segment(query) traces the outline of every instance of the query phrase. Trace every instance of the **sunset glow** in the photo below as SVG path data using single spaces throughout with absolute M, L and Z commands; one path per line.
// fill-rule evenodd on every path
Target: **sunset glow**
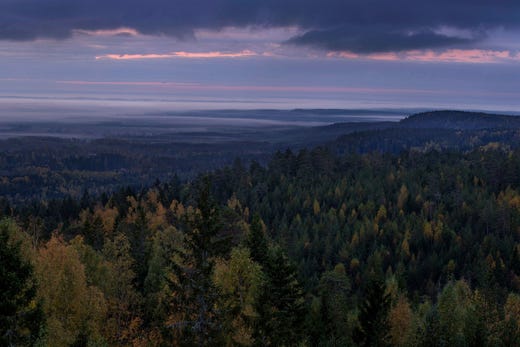
M 304 0 L 296 7 L 282 1 L 276 6 L 255 1 L 244 7 L 231 2 L 201 0 L 204 6 L 190 2 L 181 6 L 157 0 L 147 3 L 134 0 L 125 7 L 111 0 L 100 3 L 56 1 L 50 8 L 43 5 L 47 0 L 28 0 L 28 4 L 0 12 L 4 25 L 0 27 L 0 96 L 69 95 L 81 95 L 87 87 L 90 94 L 122 94 L 121 88 L 130 88 L 132 93 L 152 89 L 172 92 L 161 97 L 166 99 L 176 97 L 180 93 L 187 99 L 243 96 L 260 108 L 264 102 L 283 102 L 285 107 L 299 107 L 293 98 L 300 98 L 309 104 L 324 105 L 324 98 L 337 105 L 382 104 L 391 107 L 402 104 L 432 106 L 438 105 L 455 107 L 484 101 L 480 96 L 487 95 L 495 106 L 511 108 L 520 103 L 515 91 L 520 90 L 520 26 L 513 14 L 520 11 L 520 7 L 506 10 L 487 4 L 460 7 L 449 3 L 438 5 L 419 5 L 409 0 L 400 0 L 391 6 L 385 2 L 376 7 L 350 1 L 318 3 Z M 396 16 L 413 20 L 396 20 Z M 447 84 L 451 92 L 445 97 Z M 193 108 L 204 107 L 194 102 Z M 364 100 L 355 100 L 362 93 Z
M 186 52 L 182 51 L 163 54 L 111 54 L 96 56 L 96 60 L 104 59 L 119 60 L 131 60 L 154 59 L 186 58 L 197 59 L 227 58 L 236 58 L 249 57 L 257 55 L 256 53 L 248 50 L 243 51 L 234 53 L 218 52 Z

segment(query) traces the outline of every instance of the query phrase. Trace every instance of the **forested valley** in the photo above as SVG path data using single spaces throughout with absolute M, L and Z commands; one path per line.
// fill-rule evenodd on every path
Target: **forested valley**
M 410 118 L 400 126 L 351 133 L 319 147 L 277 151 L 270 159 L 260 163 L 253 158 L 209 171 L 186 180 L 168 178 L 143 187 L 127 184 L 101 192 L 57 195 L 53 198 L 17 198 L 13 193 L 0 199 L 0 266 L 2 285 L 0 304 L 0 340 L 2 345 L 81 346 L 520 346 L 520 156 L 518 128 L 507 117 L 502 125 L 481 116 L 464 120 L 463 124 L 487 124 L 461 129 L 443 119 L 421 130 Z

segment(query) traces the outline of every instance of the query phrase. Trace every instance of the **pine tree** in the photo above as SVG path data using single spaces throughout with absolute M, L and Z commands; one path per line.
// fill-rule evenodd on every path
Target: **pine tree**
M 204 346 L 211 345 L 218 345 L 221 338 L 222 329 L 220 320 L 221 314 L 216 305 L 220 295 L 218 288 L 212 280 L 216 257 L 224 255 L 227 251 L 226 247 L 227 239 L 221 237 L 222 225 L 219 211 L 210 196 L 210 182 L 206 180 L 199 192 L 198 203 L 198 211 L 187 221 L 188 227 L 185 233 L 184 248 L 175 250 L 182 261 L 171 263 L 174 277 L 170 282 L 174 292 L 173 303 L 173 315 L 170 319 L 168 326 L 180 330 L 181 335 L 180 344 Z
M 255 337 L 256 344 L 260 346 L 288 346 L 297 345 L 302 339 L 302 331 L 305 311 L 303 291 L 297 279 L 295 268 L 288 258 L 279 246 L 274 246 L 269 251 L 269 257 L 264 270 L 266 276 L 264 288 L 262 288 L 258 301 L 257 310 L 259 316 L 253 336 Z
M 0 345 L 4 346 L 27 345 L 33 345 L 38 339 L 44 319 L 41 306 L 36 303 L 36 286 L 33 273 L 33 267 L 27 260 L 23 258 L 21 251 L 21 242 L 13 240 L 14 224 L 8 220 L 4 220 L 0 222 Z
M 325 272 L 321 277 L 320 282 L 318 287 L 319 291 L 321 306 L 321 320 L 326 324 L 326 328 L 320 334 L 327 339 L 325 340 L 336 345 L 350 345 L 349 337 L 348 320 L 349 300 L 350 284 L 344 266 L 340 263 L 331 271 Z
M 359 325 L 354 333 L 354 338 L 360 346 L 369 347 L 381 347 L 389 345 L 388 340 L 389 328 L 388 319 L 388 315 L 390 307 L 390 295 L 385 292 L 386 288 L 382 280 L 374 279 L 369 282 L 362 302 L 359 309 Z
M 436 305 L 428 309 L 422 318 L 422 319 L 418 333 L 418 346 L 423 347 L 434 347 L 446 345 L 446 341 L 444 340 L 442 335 L 442 331 L 439 314 Z
M 252 219 L 250 227 L 250 231 L 246 240 L 246 244 L 250 251 L 251 259 L 263 266 L 266 264 L 268 257 L 268 242 L 265 234 L 263 228 L 262 222 L 260 216 L 257 214 L 255 214 Z

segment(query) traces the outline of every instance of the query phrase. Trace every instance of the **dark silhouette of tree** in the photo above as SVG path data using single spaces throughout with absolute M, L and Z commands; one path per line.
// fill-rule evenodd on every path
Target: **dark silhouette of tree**
M 358 317 L 359 325 L 354 333 L 354 338 L 359 345 L 365 347 L 380 347 L 389 346 L 388 337 L 389 332 L 388 315 L 391 303 L 390 299 L 390 295 L 386 293 L 386 287 L 382 281 L 377 279 L 372 279 L 368 284 L 362 301 L 359 308 L 359 315 Z
M 6 219 L 0 222 L 0 345 L 4 346 L 33 345 L 39 337 L 43 325 L 44 319 L 41 307 L 36 301 L 36 287 L 35 280 L 33 276 L 33 268 L 26 258 L 24 260 L 21 252 L 21 242 L 14 239 L 13 234 L 16 228 L 10 220 Z
M 246 240 L 246 246 L 250 249 L 250 253 L 251 259 L 263 266 L 266 264 L 268 257 L 268 242 L 265 233 L 263 229 L 262 222 L 259 215 L 255 214 L 252 219 L 250 227 L 250 231 Z
M 295 268 L 279 246 L 274 246 L 269 251 L 269 258 L 264 268 L 264 272 L 266 276 L 266 282 L 258 300 L 257 309 L 259 316 L 255 327 L 254 336 L 256 344 L 260 346 L 291 346 L 296 345 L 302 340 L 305 309 L 304 302 L 304 293 L 297 279 Z
M 178 264 L 173 262 L 172 267 L 175 279 L 170 282 L 174 290 L 173 307 L 173 312 L 176 316 L 171 319 L 170 326 L 181 331 L 180 345 L 196 345 L 201 346 L 218 345 L 222 337 L 221 313 L 216 305 L 220 293 L 212 278 L 216 257 L 225 255 L 227 251 L 227 239 L 221 236 L 222 226 L 219 210 L 210 195 L 210 181 L 206 179 L 199 191 L 197 205 L 198 211 L 191 216 L 187 216 L 187 228 L 185 232 L 184 248 L 176 250 L 181 260 Z

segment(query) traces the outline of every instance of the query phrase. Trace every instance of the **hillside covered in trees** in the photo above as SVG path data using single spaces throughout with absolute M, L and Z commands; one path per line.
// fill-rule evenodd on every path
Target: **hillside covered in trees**
M 156 180 L 167 181 L 178 179 L 182 181 L 193 180 L 200 174 L 231 165 L 237 157 L 245 164 L 255 161 L 265 166 L 276 151 L 310 149 L 323 146 L 335 154 L 380 152 L 398 154 L 403 151 L 443 150 L 447 149 L 469 151 L 496 141 L 516 149 L 520 143 L 520 123 L 515 116 L 498 115 L 453 111 L 437 111 L 412 115 L 399 121 L 353 121 L 323 126 L 279 128 L 258 128 L 236 129 L 226 132 L 219 128 L 209 132 L 183 133 L 152 133 L 148 135 L 112 135 L 102 138 L 87 139 L 83 138 L 19 137 L 0 140 L 0 196 L 6 198 L 12 203 L 28 204 L 33 200 L 50 200 L 69 196 L 77 200 L 85 194 L 96 195 L 112 192 L 123 186 L 139 189 L 151 186 Z M 332 114 L 340 114 L 346 110 L 295 110 L 281 113 L 265 111 L 269 120 L 279 116 L 311 121 Z M 60 127 L 50 124 L 48 131 L 56 128 L 61 131 L 68 129 L 65 125 Z M 155 126 L 165 132 L 172 129 L 161 123 Z M 131 129 L 136 129 L 140 123 L 127 125 Z M 75 129 L 81 128 L 81 124 L 73 124 Z M 235 112 L 229 116 L 239 117 L 239 113 Z M 336 116 L 330 120 L 338 120 L 341 116 Z M 104 129 L 100 124 L 95 129 Z
M 412 123 L 431 115 L 413 116 L 387 128 L 356 131 L 317 147 L 278 151 L 264 163 L 236 160 L 233 164 L 187 180 L 163 180 L 144 188 L 120 187 L 97 194 L 64 195 L 53 199 L 3 199 L 0 210 L 0 268 L 3 273 L 0 325 L 1 344 L 64 346 L 227 346 L 518 346 L 520 342 L 520 166 L 519 131 L 513 118 L 498 118 L 491 126 L 488 116 L 462 114 L 439 115 L 424 132 Z M 472 117 L 473 123 L 464 129 L 457 120 L 457 116 Z

